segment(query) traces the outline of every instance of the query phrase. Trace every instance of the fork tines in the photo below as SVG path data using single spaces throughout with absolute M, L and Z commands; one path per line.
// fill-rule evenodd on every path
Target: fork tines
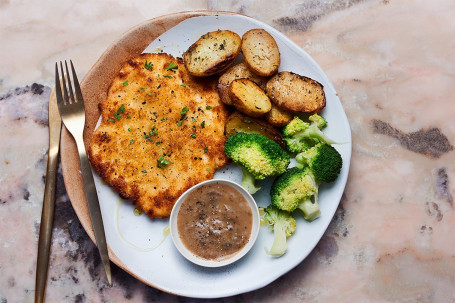
M 64 72 L 62 61 L 60 61 L 60 69 L 61 73 L 63 89 L 60 84 L 60 77 L 58 68 L 58 64 L 56 61 L 55 68 L 55 76 L 57 99 L 59 104 L 70 104 L 74 102 L 82 101 L 82 95 L 79 83 L 72 61 L 70 59 L 70 63 L 72 72 L 74 87 L 74 91 L 76 95 L 76 99 L 73 93 L 73 89 L 68 68 L 67 62 L 65 59 L 65 67 L 66 73 Z M 61 95 L 63 90 L 63 96 Z M 69 94 L 67 93 L 69 89 Z

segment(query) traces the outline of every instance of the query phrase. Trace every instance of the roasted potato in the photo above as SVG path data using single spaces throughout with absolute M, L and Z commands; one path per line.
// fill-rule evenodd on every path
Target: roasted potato
M 222 102 L 228 105 L 232 105 L 232 101 L 229 96 L 229 87 L 232 81 L 238 79 L 245 78 L 250 80 L 257 84 L 261 89 L 265 90 L 265 86 L 267 79 L 256 75 L 248 68 L 246 64 L 242 62 L 236 65 L 232 66 L 227 70 L 223 74 L 219 79 L 218 84 L 218 91 Z
M 272 107 L 270 111 L 266 113 L 265 118 L 267 122 L 276 127 L 282 127 L 286 125 L 293 119 L 294 115 L 293 113 L 282 109 L 272 103 Z
M 281 108 L 289 111 L 296 112 L 316 113 L 323 109 L 326 104 L 325 94 L 322 84 L 312 79 L 290 72 L 280 72 L 268 80 L 266 87 L 266 93 L 275 104 Z
M 271 125 L 265 121 L 261 119 L 253 118 L 245 115 L 235 110 L 228 118 L 225 127 L 225 131 L 226 137 L 239 132 L 250 133 L 257 133 L 265 136 L 273 140 L 279 144 L 283 148 L 285 148 L 285 144 L 283 140 L 281 132 Z
M 189 48 L 183 55 L 184 63 L 186 68 L 191 75 L 200 77 L 213 75 L 226 69 L 233 63 L 240 51 L 241 43 L 241 39 L 239 35 L 229 30 L 217 30 L 219 31 L 210 32 L 204 35 L 192 45 Z
M 275 40 L 268 32 L 262 29 L 252 29 L 245 33 L 242 38 L 241 50 L 246 64 L 255 74 L 265 77 L 269 77 L 277 72 L 280 64 L 280 56 L 279 49 Z
M 229 89 L 229 96 L 231 99 L 233 104 L 237 109 L 243 113 L 253 117 L 257 117 L 261 116 L 270 111 L 271 107 L 271 103 L 269 98 L 262 89 L 258 86 L 252 81 L 247 79 L 238 79 L 231 82 Z

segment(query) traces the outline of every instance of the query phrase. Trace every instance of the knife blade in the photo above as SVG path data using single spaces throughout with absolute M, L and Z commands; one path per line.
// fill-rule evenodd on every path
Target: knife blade
M 49 102 L 48 122 L 49 128 L 49 144 L 48 157 L 43 204 L 39 236 L 36 273 L 35 296 L 35 303 L 39 303 L 44 302 L 48 269 L 54 217 L 55 200 L 56 180 L 58 165 L 58 160 L 61 128 L 62 122 L 58 111 L 55 91 L 55 87 L 50 95 Z

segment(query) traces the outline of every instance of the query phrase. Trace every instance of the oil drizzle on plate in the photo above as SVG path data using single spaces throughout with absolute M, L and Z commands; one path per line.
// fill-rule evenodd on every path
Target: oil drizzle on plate
M 143 212 L 142 210 L 136 207 L 133 212 L 135 216 L 141 216 Z
M 127 240 L 123 234 L 121 232 L 119 228 L 119 209 L 123 202 L 120 198 L 116 205 L 115 214 L 115 228 L 117 233 L 121 240 L 134 249 L 138 251 L 144 252 L 148 252 L 152 251 L 160 246 L 165 240 L 170 233 L 170 228 L 168 224 L 163 230 L 163 236 L 159 243 L 151 247 L 147 248 L 143 248 L 136 245 Z M 138 216 L 141 214 L 135 209 L 134 212 L 135 215 Z
M 263 207 L 258 207 L 259 213 L 261 217 L 260 218 L 260 226 L 263 227 L 267 226 L 269 225 L 268 221 L 264 218 L 265 212 L 265 208 Z

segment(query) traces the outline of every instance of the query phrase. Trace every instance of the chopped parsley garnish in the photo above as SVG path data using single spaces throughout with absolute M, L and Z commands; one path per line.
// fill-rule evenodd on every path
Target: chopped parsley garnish
M 147 94 L 150 96 L 152 96 L 152 93 L 150 92 Z
M 128 80 L 127 80 L 123 82 L 123 83 L 124 88 L 127 84 L 128 86 Z
M 190 137 L 195 138 L 196 138 L 196 134 L 195 133 L 191 133 L 190 136 Z
M 119 109 L 118 109 L 116 114 L 113 116 L 118 120 L 122 119 L 121 118 L 120 112 L 121 113 L 123 113 L 125 110 L 125 106 L 122 104 Z
M 107 120 L 110 122 L 115 123 L 115 120 L 111 119 Z
M 177 126 L 182 126 L 182 121 L 178 121 L 177 124 Z M 114 122 L 115 122 L 115 121 L 114 120 Z
M 211 110 L 213 108 L 211 106 L 207 105 L 206 108 L 206 110 Z
M 127 119 L 131 119 L 131 116 L 127 116 Z
M 157 144 L 156 145 L 158 146 L 162 143 L 159 141 L 155 143 Z
M 183 81 L 181 84 L 181 86 L 186 87 L 186 85 Z
M 145 169 L 140 172 L 144 173 L 147 173 L 147 171 Z
M 145 88 L 139 88 L 143 91 L 145 91 Z
M 164 168 L 168 165 L 172 163 L 172 162 L 167 159 L 164 158 L 164 155 L 162 155 L 158 158 L 157 163 L 157 167 L 162 169 Z
M 151 130 L 148 135 L 144 133 L 144 138 L 152 142 L 154 141 L 150 138 L 153 136 L 158 135 L 158 133 L 157 129 L 154 124 Z
M 205 128 L 205 121 L 204 121 L 200 124 L 202 128 Z
M 129 130 L 127 131 L 132 132 L 132 129 L 130 128 L 127 129 Z
M 160 83 L 157 87 L 157 89 L 160 89 L 161 85 Z
M 197 121 L 193 116 L 192 121 L 193 122 L 197 122 Z
M 144 69 L 151 70 L 153 69 L 153 64 L 150 62 L 149 64 L 146 60 L 144 67 L 146 68 Z
M 210 168 L 206 168 L 206 171 L 210 171 Z
M 189 109 L 186 105 L 181 111 L 180 113 L 181 115 L 181 119 L 184 119 L 186 117 L 186 113 L 190 110 Z
M 170 70 L 177 69 L 178 69 L 178 64 L 177 66 L 174 62 L 170 62 L 170 63 L 166 69 Z
M 205 147 L 204 149 L 204 153 L 207 153 L 208 151 L 208 147 Z
M 156 127 L 155 126 L 154 124 L 150 132 L 149 133 L 150 136 L 158 135 L 158 132 Z
M 167 75 L 163 75 L 163 77 L 168 78 L 173 78 L 173 76 Z
M 167 118 L 162 118 L 161 120 L 162 122 L 167 121 Z
M 130 143 L 130 145 L 134 143 L 134 141 L 135 140 L 131 139 L 129 145 Z

